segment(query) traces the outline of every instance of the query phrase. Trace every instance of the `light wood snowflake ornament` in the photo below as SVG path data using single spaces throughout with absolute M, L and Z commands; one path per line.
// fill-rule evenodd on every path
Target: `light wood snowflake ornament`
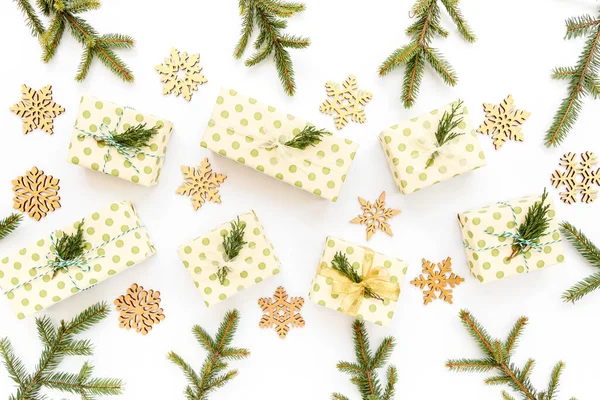
M 52 86 L 48 85 L 39 90 L 34 90 L 23 84 L 21 88 L 23 98 L 9 109 L 23 120 L 23 133 L 27 134 L 37 128 L 42 130 L 51 135 L 53 134 L 54 122 L 54 118 L 63 113 L 65 109 L 53 101 L 52 92 Z
M 206 77 L 201 73 L 202 69 L 199 63 L 200 55 L 196 54 L 188 56 L 187 52 L 180 53 L 176 48 L 171 48 L 170 58 L 165 58 L 163 64 L 155 66 L 155 70 L 161 75 L 161 82 L 163 82 L 163 95 L 173 93 L 178 97 L 181 93 L 187 101 L 191 101 L 193 91 L 198 91 L 198 86 L 207 82 Z
M 513 95 L 509 95 L 500 105 L 484 104 L 484 110 L 486 113 L 486 119 L 482 125 L 476 131 L 483 134 L 491 135 L 494 140 L 493 143 L 497 151 L 507 140 L 513 140 L 523 142 L 524 138 L 521 130 L 521 126 L 529 117 L 531 113 L 517 109 L 514 105 Z
M 153 325 L 158 324 L 166 318 L 160 305 L 161 300 L 159 291 L 149 290 L 144 290 L 144 288 L 134 283 L 128 290 L 126 294 L 121 296 L 114 301 L 117 311 L 119 311 L 119 326 L 128 330 L 133 329 L 145 336 L 153 329 Z
M 16 179 L 12 181 L 14 195 L 13 202 L 13 208 L 17 209 L 28 215 L 38 221 L 51 212 L 61 207 L 60 200 L 60 196 L 58 195 L 60 179 L 54 177 L 50 175 L 45 175 L 43 171 L 34 166 L 31 170 L 26 172 L 25 176 L 20 176 Z
M 368 241 L 375 234 L 378 229 L 386 233 L 390 236 L 394 236 L 388 220 L 394 216 L 400 214 L 400 210 L 385 207 L 385 201 L 386 195 L 383 191 L 374 204 L 360 197 L 358 199 L 361 205 L 363 212 L 362 214 L 352 219 L 350 223 L 366 225 L 367 239 Z
M 364 111 L 364 107 L 372 98 L 372 93 L 358 89 L 358 86 L 355 75 L 351 75 L 341 86 L 338 83 L 330 81 L 325 85 L 328 96 L 333 98 L 324 101 L 319 108 L 321 112 L 328 115 L 334 115 L 335 127 L 340 131 L 350 120 L 363 124 L 366 120 L 366 116 Z
M 560 160 L 560 165 L 565 170 L 555 170 L 551 178 L 552 185 L 556 188 L 563 187 L 564 191 L 560 192 L 560 200 L 567 204 L 572 204 L 577 202 L 577 196 L 579 195 L 582 203 L 591 203 L 595 201 L 598 196 L 598 192 L 594 186 L 600 186 L 600 168 L 595 167 L 599 162 L 598 157 L 592 152 L 585 152 L 580 154 L 581 160 L 578 160 L 577 153 L 568 153 L 562 156 Z
M 206 202 L 221 203 L 221 198 L 218 189 L 228 176 L 213 172 L 209 159 L 206 157 L 198 168 L 182 166 L 181 170 L 184 176 L 185 180 L 181 186 L 177 188 L 177 194 L 191 197 L 194 209 L 197 210 Z
M 304 304 L 304 299 L 300 297 L 293 297 L 288 300 L 288 295 L 284 287 L 279 286 L 275 292 L 273 298 L 259 298 L 258 303 L 264 314 L 259 324 L 260 328 L 269 328 L 273 327 L 278 334 L 280 338 L 285 339 L 288 333 L 292 327 L 302 327 L 306 324 L 299 312 Z
M 423 290 L 424 298 L 424 304 L 426 305 L 438 298 L 448 303 L 453 304 L 453 296 L 452 289 L 464 282 L 464 279 L 452 272 L 452 267 L 451 258 L 449 257 L 442 262 L 436 264 L 422 258 L 422 274 L 417 278 L 411 281 L 411 284 Z

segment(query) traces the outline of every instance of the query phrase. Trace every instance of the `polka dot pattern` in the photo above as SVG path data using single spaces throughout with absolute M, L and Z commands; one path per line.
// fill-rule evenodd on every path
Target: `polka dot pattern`
M 145 186 L 153 186 L 158 184 L 162 167 L 173 128 L 172 122 L 150 115 L 140 113 L 133 109 L 108 102 L 104 102 L 92 97 L 83 96 L 81 100 L 77 119 L 75 124 L 78 129 L 74 129 L 66 161 Z M 86 132 L 98 133 L 100 126 L 104 123 L 109 129 L 114 130 L 121 114 L 122 118 L 116 133 L 121 133 L 129 127 L 142 123 L 149 127 L 156 127 L 159 132 L 150 139 L 148 147 L 141 149 L 145 153 L 161 156 L 162 158 L 146 156 L 140 153 L 135 158 L 131 159 L 135 167 L 113 147 L 109 147 L 89 136 L 82 136 L 80 129 Z M 109 150 L 109 156 L 105 166 L 105 158 Z
M 393 126 L 383 131 L 380 135 L 380 141 L 396 184 L 401 193 L 409 194 L 487 165 L 484 153 L 481 148 L 466 107 L 464 109 L 464 121 L 455 131 L 463 134 L 443 147 L 450 155 L 441 152 L 436 158 L 433 166 L 426 168 L 426 164 L 430 154 L 423 143 L 435 143 L 435 132 L 444 113 L 451 110 L 453 102 L 439 109 Z

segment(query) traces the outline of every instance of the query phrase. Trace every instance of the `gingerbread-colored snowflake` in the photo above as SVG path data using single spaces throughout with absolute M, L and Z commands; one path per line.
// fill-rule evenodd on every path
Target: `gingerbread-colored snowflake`
M 155 66 L 155 70 L 161 75 L 160 81 L 164 83 L 163 90 L 163 95 L 173 93 L 178 97 L 181 93 L 187 101 L 191 100 L 194 91 L 198 91 L 198 86 L 207 82 L 206 77 L 201 73 L 202 69 L 199 63 L 200 55 L 196 54 L 188 56 L 187 52 L 180 53 L 177 49 L 172 48 L 170 54 L 170 58 L 165 58 L 163 64 Z
M 564 191 L 560 192 L 560 199 L 567 204 L 572 204 L 577 202 L 577 195 L 581 195 L 581 202 L 586 203 L 592 203 L 598 196 L 598 191 L 594 186 L 600 186 L 600 168 L 595 168 L 599 161 L 597 156 L 592 152 L 585 152 L 580 154 L 581 160 L 579 161 L 576 153 L 568 153 L 562 156 L 560 160 L 560 165 L 565 170 L 555 170 L 551 178 L 552 185 L 557 188 L 564 187 Z
M 497 151 L 507 140 L 524 141 L 521 125 L 528 119 L 531 114 L 529 112 L 516 109 L 512 95 L 509 95 L 500 105 L 484 104 L 484 110 L 486 113 L 486 119 L 482 125 L 477 129 L 477 132 L 488 135 L 492 135 L 494 147 Z
M 228 176 L 213 172 L 209 159 L 206 157 L 198 168 L 182 166 L 181 170 L 184 176 L 185 180 L 181 186 L 177 188 L 177 194 L 179 194 L 191 197 L 194 209 L 197 210 L 206 202 L 221 203 L 221 198 L 218 189 Z
M 51 135 L 53 134 L 54 118 L 63 113 L 65 109 L 54 101 L 52 95 L 52 86 L 48 85 L 39 90 L 34 90 L 23 84 L 21 88 L 23 98 L 9 109 L 22 119 L 23 127 L 23 133 L 27 134 L 37 128 L 41 129 Z
M 60 179 L 54 177 L 50 175 L 45 175 L 43 171 L 34 166 L 31 170 L 26 172 L 25 176 L 20 176 L 16 179 L 12 181 L 14 195 L 12 207 L 26 213 L 37 221 L 46 216 L 48 212 L 51 212 L 61 207 L 60 200 L 60 196 L 58 195 Z
M 330 81 L 326 83 L 326 91 L 328 96 L 333 98 L 324 101 L 320 107 L 320 111 L 328 115 L 334 115 L 335 127 L 340 131 L 350 120 L 363 124 L 366 120 L 366 116 L 364 111 L 364 107 L 372 98 L 372 93 L 358 89 L 358 86 L 355 75 L 351 75 L 341 86 L 338 83 Z
M 300 297 L 293 297 L 288 300 L 288 295 L 284 287 L 278 287 L 275 292 L 273 298 L 259 298 L 258 303 L 264 314 L 259 324 L 260 328 L 269 328 L 273 327 L 278 334 L 280 338 L 285 339 L 288 333 L 292 327 L 303 327 L 305 322 L 300 313 L 300 311 L 304 303 L 304 299 Z
M 363 213 L 353 219 L 349 222 L 366 225 L 367 241 L 375 234 L 377 230 L 381 230 L 391 236 L 393 235 L 392 229 L 388 221 L 392 217 L 399 214 L 401 211 L 399 210 L 385 207 L 385 201 L 386 195 L 384 190 L 374 204 L 360 197 L 358 199 L 361 205 Z
M 153 325 L 158 324 L 166 318 L 160 305 L 161 300 L 159 291 L 149 290 L 144 290 L 144 288 L 134 283 L 128 290 L 126 294 L 121 296 L 114 301 L 116 308 L 120 313 L 119 318 L 119 327 L 127 329 L 135 329 L 137 333 L 141 333 L 142 335 L 146 335 L 153 329 Z
M 442 262 L 436 264 L 422 258 L 422 274 L 417 278 L 411 281 L 411 284 L 421 289 L 427 289 L 423 291 L 424 297 L 424 304 L 426 305 L 438 298 L 447 302 L 453 305 L 453 296 L 452 289 L 464 282 L 463 278 L 452 272 L 452 267 L 451 258 L 449 257 Z

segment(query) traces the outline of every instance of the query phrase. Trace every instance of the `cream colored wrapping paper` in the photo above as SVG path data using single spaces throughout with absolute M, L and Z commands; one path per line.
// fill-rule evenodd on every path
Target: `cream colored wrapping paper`
M 386 129 L 380 135 L 381 144 L 396 184 L 402 194 L 409 194 L 487 165 L 485 156 L 479 144 L 477 135 L 468 114 L 468 109 L 464 107 L 463 121 L 455 131 L 463 134 L 441 147 L 437 148 L 435 133 L 442 117 L 446 111 L 451 112 L 453 102 L 443 107 Z M 438 151 L 438 155 L 430 167 L 426 169 L 426 164 L 433 151 Z
M 322 141 L 316 145 L 300 150 L 282 145 L 304 129 L 308 122 L 279 112 L 275 108 L 259 103 L 254 99 L 242 95 L 233 90 L 222 89 L 207 128 L 202 139 L 201 146 L 277 179 L 329 200 L 336 201 L 339 197 L 342 186 L 355 155 L 358 145 L 349 140 L 334 135 L 324 136 Z M 265 144 L 274 141 L 280 145 L 276 148 L 265 148 Z
M 55 260 L 53 243 L 65 233 L 70 234 L 76 232 L 81 220 L 53 233 L 22 249 L 12 256 L 0 258 L 0 289 L 8 300 L 19 320 L 53 305 L 95 285 L 143 261 L 153 255 L 156 251 L 145 228 L 139 218 L 132 203 L 127 201 L 115 203 L 84 218 L 83 223 L 84 238 L 87 242 L 84 254 L 79 263 L 56 271 L 50 264 Z
M 244 239 L 247 243 L 236 258 L 228 263 L 224 261 L 223 239 L 231 229 L 231 221 L 220 225 L 203 235 L 180 247 L 177 252 L 203 298 L 208 308 L 265 279 L 278 274 L 280 270 L 280 261 L 275 253 L 274 248 L 266 236 L 264 229 L 253 210 L 245 214 L 239 216 L 240 222 L 246 222 Z M 226 265 L 231 269 L 222 285 L 217 277 L 216 273 L 220 265 Z
M 380 268 L 384 271 L 375 274 L 391 283 L 397 285 L 399 291 L 407 271 L 408 264 L 399 259 L 375 252 L 365 247 L 332 237 L 327 237 L 325 247 L 320 260 L 316 275 L 312 282 L 312 287 L 308 297 L 314 302 L 326 307 L 343 312 L 342 307 L 346 294 L 332 294 L 332 287 L 334 279 L 321 275 L 325 271 L 331 268 L 331 262 L 338 251 L 345 254 L 349 262 L 358 273 L 364 278 L 362 274 L 367 259 L 371 258 L 373 272 Z M 397 300 L 367 298 L 363 297 L 355 317 L 386 327 L 390 325 L 397 305 Z
M 508 259 L 512 252 L 512 245 L 514 241 L 511 237 L 504 237 L 499 235 L 512 235 L 517 233 L 518 226 L 523 223 L 529 207 L 541 200 L 541 196 L 536 196 L 505 202 L 458 214 L 458 220 L 462 233 L 463 241 L 470 270 L 473 276 L 483 283 L 531 272 L 546 267 L 565 262 L 562 241 L 552 202 L 547 198 L 551 205 L 549 213 L 551 219 L 549 228 L 545 235 L 540 238 L 538 248 L 529 250 L 523 255 L 518 255 L 510 260 Z
M 145 186 L 153 186 L 158 184 L 160 175 L 173 127 L 170 121 L 146 114 L 141 113 L 132 108 L 100 100 L 94 97 L 84 96 L 81 101 L 67 157 L 68 162 L 111 175 Z M 132 149 L 119 149 L 114 146 L 109 146 L 103 141 L 99 140 L 102 135 L 122 133 L 130 127 L 145 123 L 147 128 L 157 127 L 158 133 L 151 138 L 149 146 L 138 150 Z

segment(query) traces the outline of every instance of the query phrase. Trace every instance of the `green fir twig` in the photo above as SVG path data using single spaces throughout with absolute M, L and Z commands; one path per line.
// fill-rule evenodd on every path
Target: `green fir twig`
M 259 64 L 273 54 L 280 81 L 287 95 L 293 96 L 296 90 L 295 77 L 293 65 L 288 49 L 302 49 L 310 46 L 310 39 L 305 37 L 291 35 L 281 32 L 287 28 L 287 19 L 305 10 L 305 5 L 297 2 L 286 2 L 279 0 L 239 0 L 240 13 L 242 17 L 241 37 L 234 51 L 234 57 L 240 59 L 248 45 L 256 24 L 259 30 L 259 34 L 254 44 L 255 53 L 245 61 L 245 65 L 249 67 Z
M 336 252 L 331 262 L 331 268 L 339 272 L 350 280 L 355 283 L 361 283 L 363 279 L 348 261 L 346 254 L 340 252 Z M 365 290 L 365 297 L 369 297 L 382 301 L 385 300 L 370 289 L 366 287 Z
M 299 134 L 285 143 L 285 146 L 299 149 L 303 150 L 309 146 L 314 146 L 322 141 L 322 137 L 325 136 L 331 135 L 331 133 L 324 129 L 317 129 L 315 126 L 307 125 Z
M 244 236 L 246 225 L 245 221 L 240 221 L 238 216 L 237 220 L 231 223 L 231 229 L 227 235 L 223 239 L 223 245 L 226 261 L 227 262 L 233 260 L 238 256 L 244 245 L 248 244 L 244 240 Z M 227 266 L 218 269 L 217 276 L 222 286 L 224 284 L 228 274 L 232 270 Z
M 77 231 L 73 234 L 63 234 L 57 241 L 55 245 L 55 250 L 61 260 L 66 261 L 73 260 L 81 256 L 85 250 L 85 246 L 87 242 L 83 236 L 83 230 L 84 220 L 82 220 L 78 226 Z M 53 274 L 52 278 L 53 280 L 60 270 L 56 269 Z
M 585 236 L 581 230 L 579 230 L 574 226 L 567 222 L 562 222 L 559 228 L 562 234 L 589 263 L 593 267 L 600 269 L 600 249 Z M 574 303 L 595 290 L 600 289 L 600 272 L 596 272 L 575 285 L 565 292 L 562 297 L 565 302 L 572 302 Z
M 465 134 L 453 131 L 464 121 L 463 115 L 465 114 L 461 110 L 464 104 L 461 99 L 457 102 L 452 104 L 452 107 L 450 113 L 444 112 L 435 133 L 436 143 L 438 148 L 443 146 L 458 137 Z M 429 158 L 426 163 L 426 169 L 432 166 L 436 158 L 440 154 L 436 150 Z
M 342 361 L 337 364 L 338 370 L 351 376 L 351 382 L 356 385 L 361 395 L 361 400 L 393 400 L 395 393 L 395 386 L 398 380 L 396 367 L 389 365 L 386 373 L 387 383 L 383 388 L 378 375 L 377 370 L 383 367 L 391 355 L 395 346 L 395 341 L 393 337 L 386 337 L 373 354 L 370 347 L 368 335 L 363 322 L 359 320 L 355 320 L 352 327 L 354 345 L 356 357 L 356 362 L 348 362 Z M 331 396 L 333 400 L 349 400 L 347 397 L 339 393 L 335 393 Z
M 431 47 L 432 40 L 437 36 L 446 38 L 449 33 L 440 25 L 441 15 L 441 3 L 455 24 L 461 36 L 470 43 L 474 42 L 476 38 L 463 16 L 459 8 L 459 0 L 417 0 L 413 6 L 412 13 L 416 21 L 406 29 L 406 34 L 413 39 L 410 43 L 394 51 L 381 65 L 379 69 L 379 75 L 383 77 L 401 66 L 405 66 L 405 73 L 403 86 L 402 99 L 405 109 L 413 106 L 418 94 L 421 83 L 427 62 L 449 86 L 455 86 L 457 82 L 456 74 L 451 66 L 437 49 Z
M 11 215 L 0 221 L 0 240 L 4 239 L 10 234 L 15 231 L 23 219 L 23 215 L 19 213 L 12 213 Z
M 93 366 L 86 361 L 78 373 L 56 372 L 57 367 L 68 356 L 91 356 L 93 352 L 91 340 L 76 339 L 76 335 L 87 331 L 109 315 L 110 309 L 106 303 L 99 303 L 88 308 L 74 318 L 69 322 L 61 321 L 59 327 L 54 327 L 50 319 L 46 316 L 36 319 L 38 335 L 43 345 L 43 349 L 34 372 L 28 373 L 22 360 L 17 357 L 8 338 L 0 339 L 0 355 L 11 379 L 15 382 L 17 389 L 16 394 L 10 396 L 8 400 L 33 400 L 47 398 L 41 393 L 41 389 L 54 389 L 66 393 L 79 394 L 83 400 L 103 396 L 118 395 L 122 394 L 122 380 L 113 378 L 92 378 Z
M 489 372 L 496 371 L 498 375 L 485 379 L 485 383 L 489 385 L 507 385 L 515 392 L 522 396 L 522 400 L 556 400 L 557 396 L 560 377 L 565 366 L 564 362 L 558 362 L 552 372 L 550 380 L 546 390 L 540 391 L 534 388 L 530 377 L 535 362 L 532 358 L 526 362 L 523 368 L 518 368 L 512 361 L 512 357 L 519 340 L 528 322 L 526 317 L 519 318 L 505 341 L 491 338 L 483 326 L 473 317 L 469 311 L 461 310 L 460 319 L 485 356 L 481 359 L 460 359 L 447 361 L 446 366 L 449 370 L 459 372 Z M 515 400 L 514 396 L 503 390 L 502 395 L 504 400 Z
M 239 318 L 238 310 L 232 310 L 227 313 L 219 328 L 215 337 L 210 336 L 204 329 L 197 325 L 193 327 L 192 331 L 201 347 L 209 353 L 198 374 L 192 366 L 176 353 L 172 352 L 168 353 L 168 359 L 181 368 L 189 384 L 184 390 L 184 394 L 188 400 L 208 400 L 209 394 L 226 384 L 238 375 L 237 369 L 224 372 L 228 367 L 228 362 L 245 359 L 251 354 L 247 349 L 230 347 L 237 329 Z
M 520 224 L 517 230 L 517 234 L 523 241 L 530 242 L 537 242 L 541 236 L 547 233 L 551 219 L 549 215 L 550 205 L 545 203 L 548 196 L 547 190 L 544 188 L 541 200 L 536 202 L 529 207 L 524 222 Z M 508 259 L 511 260 L 518 255 L 526 253 L 529 250 L 530 246 L 523 247 L 515 242 L 512 247 L 512 252 Z
M 113 136 L 114 142 L 124 147 L 131 149 L 140 149 L 148 146 L 150 141 L 154 135 L 158 134 L 158 129 L 155 127 L 148 129 L 146 127 L 146 123 L 129 127 L 128 129 L 121 133 Z

